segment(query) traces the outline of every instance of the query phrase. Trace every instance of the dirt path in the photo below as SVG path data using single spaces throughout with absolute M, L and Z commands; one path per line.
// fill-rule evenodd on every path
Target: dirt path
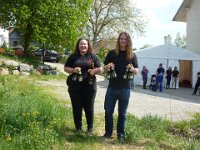
M 170 89 L 168 90 L 164 89 L 162 93 L 158 92 L 153 92 L 150 90 L 144 90 L 140 87 L 138 86 L 137 85 L 131 93 L 131 95 L 129 103 L 128 112 L 135 115 L 139 117 L 149 114 L 155 115 L 166 118 L 173 121 L 184 120 L 191 119 L 191 115 L 196 112 L 200 112 L 200 96 L 193 96 L 191 95 L 192 91 L 192 89 L 180 89 L 174 90 Z M 98 89 L 96 98 L 95 103 L 95 113 L 103 113 L 104 111 L 103 105 L 104 103 L 104 99 L 108 82 L 108 81 L 104 79 L 105 78 L 101 76 L 97 76 L 98 85 L 97 88 Z M 67 92 L 67 87 L 65 81 L 66 80 L 57 80 L 55 81 L 43 81 L 42 84 L 51 86 L 55 87 L 55 93 L 59 94 L 57 95 L 64 99 L 69 100 L 69 96 Z M 63 65 L 60 66 L 61 72 L 63 69 Z M 117 110 L 114 111 L 117 112 Z

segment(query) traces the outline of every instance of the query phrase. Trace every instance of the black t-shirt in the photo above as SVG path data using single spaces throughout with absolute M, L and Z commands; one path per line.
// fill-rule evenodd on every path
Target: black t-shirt
M 174 77 L 178 77 L 179 71 L 177 70 L 173 70 L 172 75 Z
M 168 69 L 166 72 L 167 75 L 166 78 L 171 78 L 172 72 L 172 70 Z
M 81 74 L 83 78 L 83 81 L 82 82 L 74 81 L 73 85 L 76 86 L 77 84 L 80 85 L 84 85 L 88 84 L 88 75 L 89 77 L 88 69 L 93 69 L 93 67 L 96 68 L 101 66 L 100 62 L 97 56 L 93 54 L 88 54 L 82 55 L 73 53 L 73 54 L 70 55 L 67 60 L 65 64 L 65 67 L 73 67 L 71 68 L 80 67 L 81 69 Z M 74 75 L 73 73 L 71 76 Z
M 109 81 L 109 87 L 118 88 L 129 88 L 130 90 L 131 84 L 131 80 L 124 79 L 123 77 L 126 71 L 126 66 L 129 64 L 134 64 L 132 65 L 136 68 L 138 68 L 138 64 L 137 57 L 134 53 L 134 57 L 130 60 L 127 59 L 126 55 L 126 51 L 120 51 L 118 56 L 113 49 L 112 51 L 111 49 L 107 55 L 104 62 L 104 65 L 108 65 L 107 64 L 112 62 L 115 66 L 115 71 L 117 75 L 117 77 L 115 78 L 111 78 Z
M 157 69 L 157 74 L 160 75 L 164 75 L 165 71 L 164 68 L 160 67 Z

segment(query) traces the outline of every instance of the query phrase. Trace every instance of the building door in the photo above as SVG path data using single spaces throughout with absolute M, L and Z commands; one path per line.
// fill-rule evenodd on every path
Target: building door
M 182 87 L 186 87 L 191 88 L 192 86 L 192 61 L 188 60 L 180 60 L 179 63 L 180 63 L 179 68 L 179 86 Z

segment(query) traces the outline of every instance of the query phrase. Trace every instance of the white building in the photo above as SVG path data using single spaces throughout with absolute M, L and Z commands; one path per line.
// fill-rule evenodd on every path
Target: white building
M 184 0 L 181 5 L 174 17 L 173 20 L 173 21 L 186 22 L 186 46 L 187 44 L 186 49 L 190 50 L 196 53 L 200 54 L 200 0 Z
M 9 40 L 9 31 L 4 29 L 0 28 L 0 48 L 4 42 L 5 41 L 8 46 Z

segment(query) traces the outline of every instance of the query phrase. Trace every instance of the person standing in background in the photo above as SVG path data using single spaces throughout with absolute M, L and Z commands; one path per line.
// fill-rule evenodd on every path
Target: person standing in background
M 143 83 L 143 89 L 147 89 L 146 88 L 148 77 L 148 72 L 149 72 L 146 66 L 143 66 L 143 68 L 141 72 Z
M 198 88 L 200 85 L 200 72 L 198 72 L 197 75 L 197 79 L 194 90 L 192 94 L 192 95 L 196 95 L 196 93 L 198 89 Z M 200 91 L 199 94 L 200 96 Z
M 92 46 L 89 40 L 85 38 L 81 38 L 77 41 L 76 45 L 75 50 L 68 58 L 64 66 L 64 71 L 70 74 L 67 79 L 68 91 L 71 100 L 73 113 L 73 117 L 75 125 L 76 131 L 78 134 L 82 133 L 82 111 L 84 108 L 87 124 L 87 131 L 88 135 L 92 135 L 93 130 L 94 110 L 94 106 L 95 98 L 97 90 L 96 78 L 95 75 L 101 72 L 100 67 L 100 62 L 96 55 L 92 54 Z
M 166 85 L 166 89 L 169 89 L 170 87 L 171 78 L 172 74 L 172 67 L 169 67 L 167 71 L 166 72 L 166 77 L 167 81 Z
M 177 70 L 177 66 L 175 66 L 173 71 L 172 72 L 172 89 L 174 87 L 175 90 L 177 88 L 177 84 L 179 73 L 178 68 Z
M 126 120 L 126 113 L 129 102 L 131 85 L 131 81 L 132 77 L 138 73 L 138 64 L 136 55 L 132 50 L 132 43 L 130 35 L 126 32 L 123 32 L 119 34 L 115 49 L 108 52 L 104 62 L 104 69 L 106 73 L 110 68 L 114 69 L 116 75 L 112 76 L 109 80 L 109 82 L 107 90 L 105 97 L 104 107 L 105 111 L 105 134 L 102 136 L 105 138 L 111 138 L 113 133 L 113 115 L 115 107 L 116 102 L 118 101 L 118 110 L 117 131 L 117 137 L 119 142 L 123 142 L 125 138 L 125 131 L 124 131 Z
M 160 89 L 160 92 L 162 92 L 163 87 L 162 83 L 163 85 L 163 78 L 165 71 L 161 63 L 160 63 L 156 73 L 156 78 L 155 91 L 157 91 L 159 85 Z

